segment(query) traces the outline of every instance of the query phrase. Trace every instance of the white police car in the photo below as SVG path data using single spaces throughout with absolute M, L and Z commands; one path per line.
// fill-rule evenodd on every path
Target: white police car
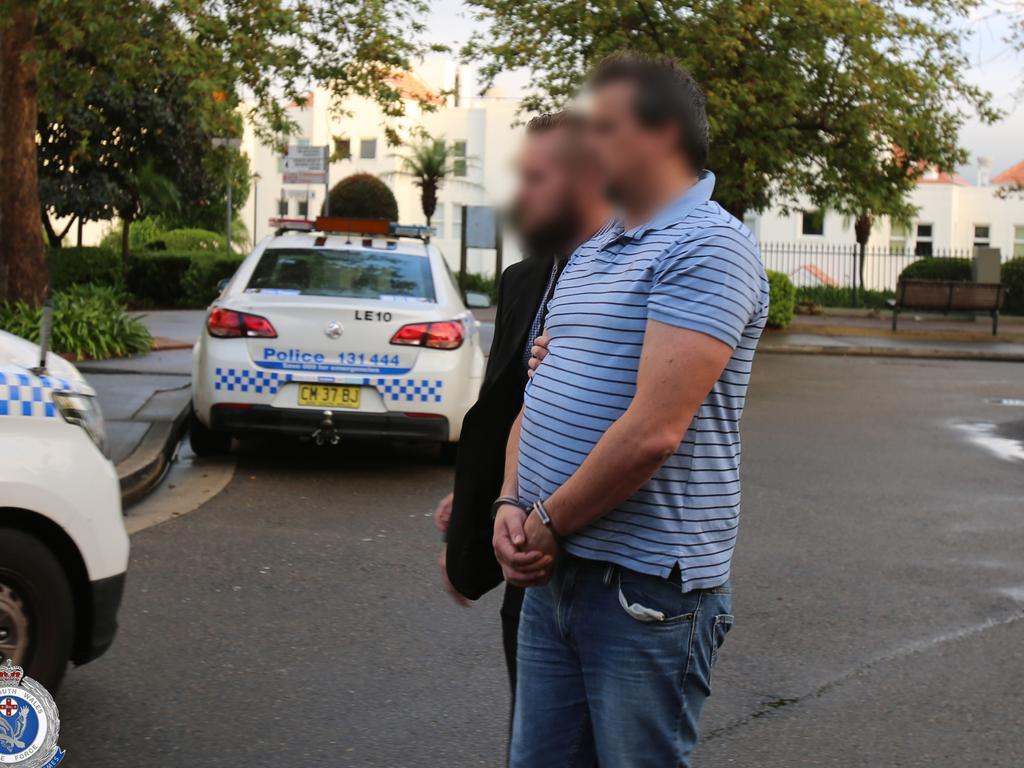
M 51 691 L 58 685 L 69 660 L 82 664 L 102 654 L 113 640 L 128 559 L 129 544 L 122 514 L 119 480 L 113 466 L 105 454 L 103 420 L 93 391 L 74 366 L 55 355 L 47 354 L 45 370 L 40 368 L 39 346 L 0 330 L 0 662 L 10 659 Z
M 349 436 L 382 436 L 438 442 L 447 455 L 459 438 L 464 415 L 476 399 L 485 366 L 478 329 L 439 250 L 428 242 L 425 228 L 399 226 L 382 221 L 321 218 L 315 222 L 299 222 L 262 241 L 244 261 L 208 312 L 205 330 L 194 347 L 192 448 L 200 455 L 228 450 L 232 436 L 283 434 L 311 438 L 320 444 L 334 444 Z

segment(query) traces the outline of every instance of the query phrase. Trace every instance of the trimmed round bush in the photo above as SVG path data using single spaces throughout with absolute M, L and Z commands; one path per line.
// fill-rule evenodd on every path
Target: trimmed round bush
M 1006 293 L 1003 306 L 1003 311 L 1009 314 L 1024 314 L 1024 256 L 1009 260 L 1001 266 L 1001 281 L 1005 288 Z
M 162 251 L 175 251 L 179 252 L 192 251 L 213 252 L 226 254 L 225 235 L 204 229 L 188 228 L 183 228 L 161 232 L 144 246 L 147 250 Z
M 961 281 L 968 281 L 972 280 L 971 259 L 959 257 L 927 257 L 918 260 L 907 266 L 900 274 L 900 279 L 930 280 Z
M 796 289 L 793 283 L 787 275 L 783 273 L 769 270 L 767 273 L 770 291 L 770 302 L 767 323 L 768 327 L 779 328 L 785 328 L 791 323 L 794 317 L 796 298 Z
M 398 206 L 393 192 L 380 178 L 368 173 L 357 173 L 342 179 L 329 192 L 329 213 L 333 216 L 382 219 L 393 222 L 398 220 Z
M 55 353 L 78 357 L 99 359 L 122 356 L 149 350 L 152 342 L 149 332 L 141 321 L 126 314 L 125 297 L 122 291 L 114 287 L 84 284 L 71 286 L 53 295 L 53 322 L 50 346 Z M 0 326 L 9 332 L 38 343 L 42 308 L 19 302 L 0 304 Z

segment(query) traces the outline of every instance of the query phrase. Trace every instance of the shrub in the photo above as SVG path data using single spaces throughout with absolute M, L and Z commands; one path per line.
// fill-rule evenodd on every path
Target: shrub
M 145 245 L 146 250 L 155 251 L 191 252 L 196 251 L 226 254 L 225 236 L 216 232 L 201 229 L 189 228 L 184 228 L 160 232 Z
M 53 295 L 53 322 L 50 346 L 54 352 L 77 357 L 108 358 L 146 351 L 151 347 L 151 338 L 147 328 L 137 319 L 125 314 L 125 298 L 123 292 L 113 287 L 84 284 L 71 286 Z M 0 304 L 0 328 L 38 343 L 42 309 L 19 302 Z
M 217 286 L 220 281 L 232 277 L 244 258 L 240 256 L 230 258 L 225 255 L 210 255 L 193 259 L 181 279 L 182 295 L 182 306 L 205 308 L 218 296 Z
M 787 275 L 783 273 L 769 270 L 767 273 L 770 291 L 770 303 L 767 321 L 768 326 L 775 328 L 785 328 L 793 321 L 796 299 L 796 289 L 793 283 Z
M 192 262 L 193 254 L 161 251 L 132 254 L 129 259 L 126 272 L 126 286 L 134 301 L 139 304 L 146 306 L 171 307 L 180 306 L 183 297 L 182 278 Z
M 465 276 L 464 286 L 464 290 L 469 291 L 484 293 L 490 297 L 492 304 L 496 302 L 497 298 L 497 281 L 495 277 L 476 273 L 467 272 Z
M 887 308 L 886 300 L 896 297 L 894 291 L 862 290 L 858 288 L 856 306 L 853 301 L 853 293 L 849 286 L 834 286 L 819 285 L 815 286 L 801 286 L 796 289 L 798 303 L 807 303 L 820 305 L 824 307 L 850 307 L 854 306 L 877 309 Z
M 244 258 L 240 255 L 229 257 L 218 253 L 194 252 L 151 251 L 134 254 L 130 257 L 127 273 L 127 287 L 134 300 L 141 305 L 148 306 L 188 308 L 202 308 L 207 306 L 217 294 L 216 286 L 219 281 L 232 275 Z
M 120 256 L 118 250 L 101 247 L 65 247 L 48 249 L 47 255 L 50 269 L 51 288 L 56 292 L 74 285 L 90 284 L 117 287 L 123 286 L 123 272 Z
M 972 278 L 971 259 L 959 257 L 926 257 L 913 262 L 900 273 L 900 279 L 936 280 L 958 281 L 970 281 Z
M 389 187 L 377 177 L 368 173 L 357 173 L 342 179 L 329 191 L 329 211 L 331 215 L 358 218 L 381 218 L 391 221 L 398 221 L 398 206 L 394 195 Z
M 1005 287 L 1006 293 L 1003 307 L 1003 311 L 1010 314 L 1024 314 L 1024 256 L 1009 260 L 1002 265 L 1001 272 L 1001 281 Z

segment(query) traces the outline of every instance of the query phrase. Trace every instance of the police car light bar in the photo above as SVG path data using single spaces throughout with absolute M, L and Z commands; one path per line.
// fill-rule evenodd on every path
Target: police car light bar
M 292 218 L 270 218 L 268 224 L 279 233 L 289 231 L 310 232 L 316 230 L 316 223 L 308 219 Z
M 316 219 L 316 230 L 324 232 L 343 233 L 363 235 L 378 235 L 413 238 L 428 241 L 432 232 L 431 227 L 411 225 L 402 225 L 395 222 L 389 222 L 385 219 L 363 219 L 329 216 L 321 216 Z

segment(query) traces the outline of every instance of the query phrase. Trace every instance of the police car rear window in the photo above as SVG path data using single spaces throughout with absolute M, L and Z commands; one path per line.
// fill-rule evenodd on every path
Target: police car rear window
M 293 248 L 267 249 L 261 257 L 247 286 L 247 292 L 434 302 L 435 294 L 429 259 L 425 256 L 373 250 L 342 250 Z

